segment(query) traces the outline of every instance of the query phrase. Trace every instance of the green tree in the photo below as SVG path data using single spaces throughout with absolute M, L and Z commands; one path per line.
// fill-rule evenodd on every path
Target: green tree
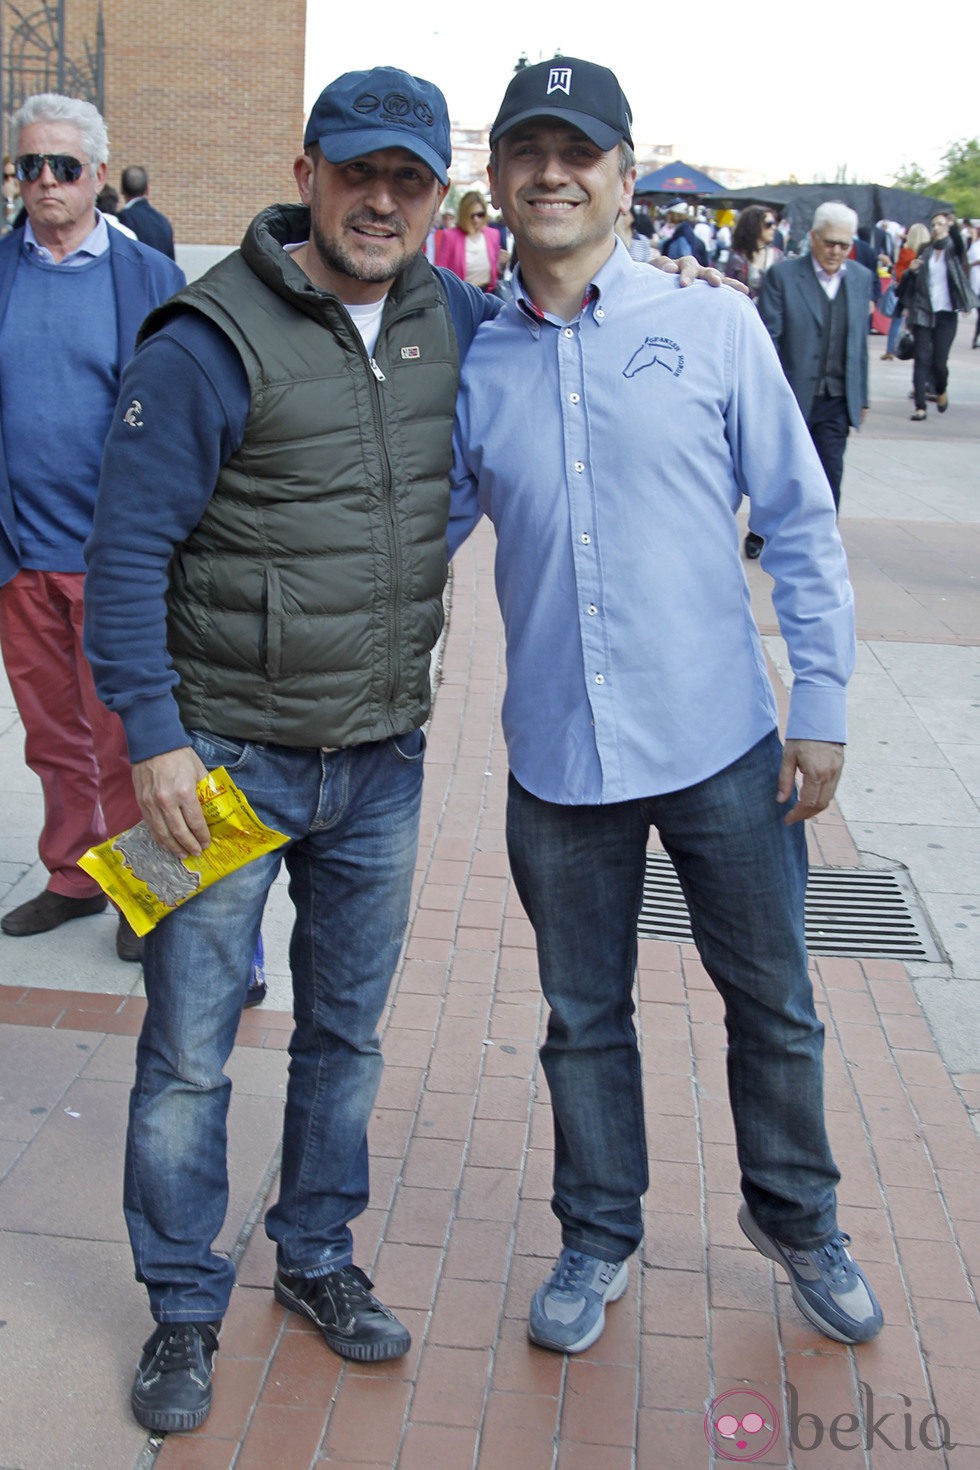
M 932 191 L 951 202 L 960 217 L 980 217 L 980 136 L 952 143 L 943 156 L 945 172 L 935 183 Z
M 896 187 L 920 192 L 928 189 L 928 180 L 926 175 L 917 163 L 912 162 L 904 165 L 893 175 L 893 182 Z

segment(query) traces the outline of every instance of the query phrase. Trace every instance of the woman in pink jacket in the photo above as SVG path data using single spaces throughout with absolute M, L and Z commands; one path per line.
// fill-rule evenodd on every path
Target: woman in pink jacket
M 450 228 L 437 231 L 435 239 L 435 263 L 450 269 L 463 280 L 481 289 L 488 291 L 495 289 L 500 271 L 506 259 L 506 253 L 502 251 L 499 231 L 486 225 L 487 207 L 482 194 L 477 191 L 470 191 L 461 199 L 457 213 L 457 224 Z

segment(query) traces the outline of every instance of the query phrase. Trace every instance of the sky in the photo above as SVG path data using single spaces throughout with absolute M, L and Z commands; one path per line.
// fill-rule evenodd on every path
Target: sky
M 435 17 L 436 4 L 374 0 L 364 9 L 330 0 L 307 0 L 306 112 L 324 85 L 343 71 L 392 64 L 437 83 L 445 93 L 453 122 L 477 128 L 491 122 L 521 51 L 533 62 L 550 58 L 556 50 L 607 65 L 615 71 L 632 106 L 636 141 L 676 143 L 686 163 L 753 170 L 759 183 L 795 176 L 799 182 L 833 180 L 844 167 L 847 178 L 888 184 L 901 166 L 917 162 L 930 178 L 941 172 L 941 157 L 950 143 L 979 134 L 973 48 L 964 44 L 957 59 L 946 46 L 941 66 L 914 103 L 909 68 L 895 59 L 914 54 L 917 34 L 928 45 L 921 6 L 901 0 L 881 8 L 862 0 L 808 22 L 809 8 L 799 2 L 740 11 L 726 0 L 653 8 L 621 0 L 614 10 L 575 0 L 523 0 L 503 10 L 451 7 L 453 14 Z

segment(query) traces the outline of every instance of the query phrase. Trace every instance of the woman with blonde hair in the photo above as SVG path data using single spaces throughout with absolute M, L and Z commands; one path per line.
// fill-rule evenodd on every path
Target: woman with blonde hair
M 506 262 L 506 252 L 502 250 L 499 230 L 487 225 L 487 207 L 483 194 L 474 190 L 465 194 L 459 204 L 457 212 L 457 225 L 436 233 L 435 248 L 436 264 L 450 269 L 463 280 L 485 291 L 491 291 L 496 287 L 500 271 Z
M 920 249 L 929 240 L 929 230 L 925 224 L 918 222 L 911 225 L 896 260 L 893 275 L 894 283 L 898 286 L 907 268 L 916 257 Z M 903 327 L 904 311 L 898 299 L 892 317 L 886 343 L 886 349 L 882 356 L 882 361 L 893 361 L 895 356 L 895 350 Z

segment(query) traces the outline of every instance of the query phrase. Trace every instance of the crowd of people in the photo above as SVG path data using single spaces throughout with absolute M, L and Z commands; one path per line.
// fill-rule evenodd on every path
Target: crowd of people
M 871 303 L 890 317 L 883 361 L 914 357 L 914 422 L 926 418 L 926 400 L 935 402 L 941 414 L 948 408 L 948 357 L 959 314 L 976 308 L 972 347 L 980 346 L 980 228 L 967 218 L 960 221 L 944 210 L 928 220 L 906 226 L 883 218 L 873 226 L 855 226 L 847 254 L 870 271 Z M 617 222 L 617 231 L 635 261 L 652 264 L 660 254 L 674 260 L 688 256 L 745 285 L 752 300 L 759 301 L 765 276 L 774 265 L 810 251 L 811 233 L 794 238 L 789 217 L 764 204 L 748 204 L 737 212 L 676 199 L 657 209 L 638 202 Z M 447 266 L 463 279 L 508 299 L 516 255 L 508 247 L 508 230 L 498 214 L 490 225 L 490 205 L 482 193 L 471 189 L 460 201 L 457 218 L 447 210 L 429 237 L 425 252 L 434 263 Z M 762 541 L 751 532 L 746 544 L 749 556 L 758 556 Z M 896 351 L 904 333 L 908 339 L 908 350 Z
M 647 1154 L 633 991 L 645 850 L 654 826 L 679 873 L 702 962 L 724 1000 L 744 1236 L 785 1272 L 799 1310 L 829 1339 L 858 1345 L 881 1331 L 883 1311 L 837 1220 L 837 1172 L 824 1121 L 823 1044 L 804 947 L 805 820 L 827 809 L 844 766 L 845 691 L 855 655 L 853 601 L 836 519 L 845 443 L 867 408 L 868 321 L 881 262 L 846 205 L 822 203 L 799 250 L 771 210 L 713 221 L 676 200 L 658 222 L 631 204 L 636 173 L 630 106 L 611 70 L 560 56 L 519 71 L 507 85 L 490 137 L 490 191 L 506 240 L 473 190 L 448 218 L 450 119 L 439 87 L 390 66 L 342 74 L 321 92 L 292 167 L 300 203 L 264 208 L 237 249 L 188 286 L 148 198 L 145 170 L 123 171 L 125 232 L 108 226 L 106 126 L 92 104 L 44 93 L 15 114 L 13 173 L 27 218 L 0 242 L 0 643 L 44 792 L 47 889 L 0 920 L 6 935 L 35 935 L 105 906 L 75 863 L 82 850 L 139 819 L 175 859 L 197 858 L 210 841 L 197 785 L 222 765 L 284 842 L 165 916 L 142 945 L 147 1004 L 128 1119 L 123 1204 L 136 1269 L 155 1325 L 137 1360 L 130 1405 L 150 1432 L 190 1431 L 210 1413 L 214 1360 L 236 1270 L 216 1245 L 228 1204 L 226 1075 L 268 891 L 284 863 L 295 913 L 290 958 L 294 1011 L 279 1193 L 264 1222 L 276 1250 L 272 1291 L 343 1357 L 366 1365 L 404 1356 L 412 1338 L 355 1262 L 351 1223 L 369 1204 L 368 1128 L 383 1065 L 377 1030 L 408 922 L 417 848 L 431 653 L 441 630 L 448 559 L 485 515 L 497 538 L 496 583 L 507 639 L 508 852 L 516 886 L 534 929 L 549 1020 L 541 1056 L 555 1122 L 552 1209 L 561 1235 L 558 1259 L 529 1302 L 529 1338 L 550 1351 L 578 1354 L 597 1340 L 641 1240 Z M 916 352 L 945 412 L 948 315 L 966 309 L 958 231 L 938 220 L 903 272 Z M 784 740 L 740 561 L 734 517 L 745 494 L 795 673 Z M 37 404 L 56 396 L 69 432 L 37 436 Z

